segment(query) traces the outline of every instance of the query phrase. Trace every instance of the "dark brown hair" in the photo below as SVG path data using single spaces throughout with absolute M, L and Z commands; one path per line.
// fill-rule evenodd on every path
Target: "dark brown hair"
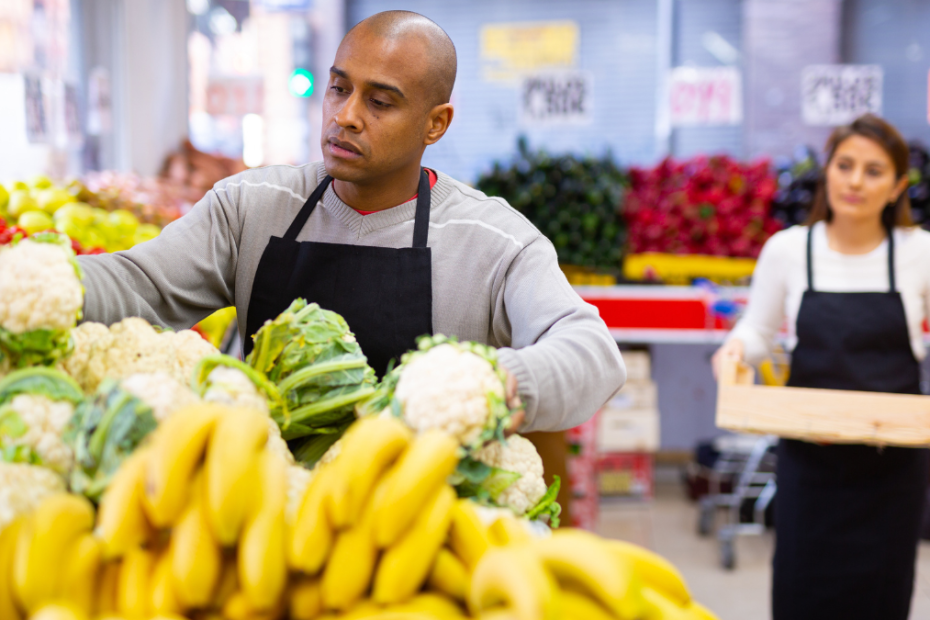
M 902 136 L 891 124 L 873 114 L 866 114 L 856 119 L 852 124 L 836 128 L 829 137 L 825 149 L 827 157 L 823 173 L 817 187 L 811 210 L 806 222 L 809 226 L 820 221 L 832 221 L 833 213 L 828 203 L 826 188 L 826 172 L 840 144 L 852 136 L 862 136 L 879 144 L 889 156 L 894 164 L 896 181 L 908 174 L 909 164 L 909 148 Z M 889 203 L 882 213 L 882 222 L 887 227 L 908 227 L 914 225 L 911 216 L 911 206 L 908 193 L 905 189 L 894 204 Z

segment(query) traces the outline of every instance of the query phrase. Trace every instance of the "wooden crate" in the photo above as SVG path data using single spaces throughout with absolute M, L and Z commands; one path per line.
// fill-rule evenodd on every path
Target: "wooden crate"
M 719 378 L 716 423 L 718 427 L 739 432 L 770 434 L 788 438 L 835 443 L 856 443 L 876 445 L 930 446 L 930 397 L 919 395 L 906 395 L 851 391 L 766 386 L 754 385 L 754 371 L 746 365 L 729 362 L 724 364 Z

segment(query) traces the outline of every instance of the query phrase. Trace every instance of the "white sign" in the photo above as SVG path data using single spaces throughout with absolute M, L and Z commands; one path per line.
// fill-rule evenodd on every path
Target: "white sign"
M 669 81 L 669 101 L 671 126 L 680 126 L 739 125 L 742 121 L 742 99 L 741 76 L 739 70 L 733 67 L 698 68 L 694 67 L 678 67 L 671 70 Z
M 523 79 L 520 96 L 520 122 L 526 125 L 536 125 L 583 124 L 591 121 L 592 87 L 592 79 L 590 74 L 579 72 L 558 72 L 528 76 Z
M 802 114 L 804 122 L 809 125 L 831 126 L 847 124 L 866 113 L 880 114 L 882 105 L 882 93 L 883 71 L 880 65 L 813 65 L 805 68 L 802 73 Z

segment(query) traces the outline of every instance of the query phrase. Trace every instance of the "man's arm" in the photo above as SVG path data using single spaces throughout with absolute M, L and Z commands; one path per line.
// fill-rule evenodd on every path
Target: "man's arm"
M 85 299 L 84 320 L 111 324 L 131 316 L 141 317 L 152 323 L 177 329 L 188 328 L 217 309 L 233 304 L 239 233 L 238 211 L 228 192 L 211 190 L 189 213 L 166 227 L 158 237 L 126 251 L 105 255 L 79 257 L 80 266 L 84 272 Z
M 496 304 L 492 327 L 499 342 L 511 342 L 511 348 L 500 349 L 500 363 L 516 377 L 526 410 L 526 420 L 520 432 L 561 430 L 575 426 L 589 419 L 625 382 L 626 372 L 618 347 L 594 307 L 584 302 L 571 287 L 558 266 L 554 249 L 545 237 L 540 236 L 521 251 L 510 266 Z

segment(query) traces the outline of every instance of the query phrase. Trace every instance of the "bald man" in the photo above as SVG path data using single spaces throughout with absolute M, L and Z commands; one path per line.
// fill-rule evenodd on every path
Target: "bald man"
M 533 225 L 500 198 L 489 197 L 441 173 L 420 167 L 425 148 L 441 140 L 454 118 L 450 98 L 456 71 L 456 51 L 448 35 L 437 24 L 413 12 L 389 11 L 362 21 L 345 36 L 334 59 L 323 101 L 322 146 L 324 161 L 300 166 L 271 166 L 250 170 L 219 182 L 187 215 L 166 227 L 160 236 L 128 251 L 79 259 L 86 278 L 85 319 L 109 324 L 134 315 L 176 329 L 187 328 L 217 309 L 235 304 L 247 352 L 257 329 L 299 297 L 344 315 L 374 369 L 380 374 L 423 334 L 440 333 L 496 346 L 512 378 L 510 396 L 522 398 L 524 409 L 520 430 L 561 430 L 586 421 L 623 383 L 626 374 L 618 349 L 594 308 L 580 300 L 560 271 L 553 246 Z

